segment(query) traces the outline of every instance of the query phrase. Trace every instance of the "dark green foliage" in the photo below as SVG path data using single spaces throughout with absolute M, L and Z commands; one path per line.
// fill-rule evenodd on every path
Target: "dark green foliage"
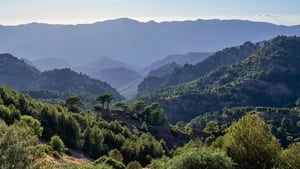
M 103 94 L 99 96 L 95 99 L 101 103 L 103 110 L 105 107 L 105 102 L 106 104 L 106 109 L 108 110 L 109 109 L 109 105 L 113 99 L 113 95 L 109 94 Z
M 132 102 L 132 107 L 131 108 L 133 112 L 135 112 L 139 113 L 143 111 L 144 111 L 144 109 L 146 106 L 145 102 L 142 100 L 139 100 L 135 101 L 133 104 Z
M 80 111 L 80 107 L 84 105 L 83 104 L 79 97 L 75 96 L 71 96 L 67 98 L 65 102 L 66 107 L 67 107 L 70 112 L 79 113 Z
M 146 122 L 147 124 L 156 125 L 165 125 L 167 122 L 167 120 L 163 110 L 158 103 L 153 103 L 150 105 L 145 107 L 143 112 L 139 115 L 141 117 L 142 121 Z
M 54 135 L 56 128 L 55 126 L 58 126 L 58 113 L 52 107 L 45 105 L 46 106 L 42 108 L 40 118 L 41 123 L 44 130 L 43 131 L 43 135 L 42 133 L 43 138 L 47 139 L 48 140 Z
M 84 142 L 83 149 L 84 151 L 90 153 L 87 155 L 89 155 L 93 158 L 97 158 L 101 155 L 103 155 L 108 152 L 108 147 L 104 146 L 103 142 L 104 140 L 104 136 L 102 131 L 97 127 L 95 126 L 91 128 L 89 127 L 85 130 L 84 135 Z
M 50 144 L 54 151 L 56 151 L 60 153 L 63 153 L 65 148 L 64 142 L 63 142 L 59 136 L 55 135 L 56 136 L 52 136 L 50 142 Z
M 73 116 L 69 115 L 61 114 L 62 115 L 58 116 L 58 127 L 60 130 L 58 131 L 58 135 L 63 139 L 66 146 L 71 147 L 69 148 L 74 148 L 78 147 L 78 142 L 80 135 L 80 127 L 78 123 Z

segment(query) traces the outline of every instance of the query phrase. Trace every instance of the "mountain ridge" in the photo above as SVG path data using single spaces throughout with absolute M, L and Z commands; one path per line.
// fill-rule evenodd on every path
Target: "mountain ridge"
M 254 22 L 238 20 L 204 20 L 188 21 L 166 22 L 142 22 L 120 19 L 122 20 L 111 20 L 108 22 L 98 22 L 93 24 L 75 25 L 60 25 L 40 24 L 36 23 L 32 24 L 15 26 L 3 26 L 0 30 L 0 37 L 1 53 L 11 53 L 21 56 L 31 56 L 26 59 L 35 60 L 44 57 L 50 57 L 55 56 L 70 62 L 71 65 L 77 65 L 81 63 L 88 63 L 96 58 L 106 56 L 128 63 L 132 63 L 136 66 L 144 66 L 172 53 L 183 53 L 199 51 L 216 51 L 228 46 L 234 46 L 240 44 L 245 41 L 260 41 L 265 39 L 269 39 L 278 35 L 300 35 L 300 26 L 284 26 L 261 22 Z
M 142 83 L 139 83 L 138 94 L 146 94 L 150 92 L 171 86 L 197 79 L 198 78 L 208 72 L 221 66 L 232 64 L 243 59 L 251 54 L 257 49 L 258 49 L 260 44 L 258 43 L 255 44 L 250 42 L 246 42 L 242 45 L 232 47 L 228 47 L 222 50 L 217 52 L 205 59 L 198 63 L 194 65 L 189 65 L 187 64 L 182 67 L 175 70 L 169 74 L 161 77 L 148 77 L 144 79 Z
M 200 115 L 205 112 L 213 112 L 221 109 L 225 107 L 248 106 L 273 106 L 278 107 L 282 106 L 290 107 L 294 106 L 296 101 L 300 96 L 299 88 L 300 84 L 299 64 L 300 64 L 300 37 L 290 37 L 280 36 L 266 42 L 264 46 L 260 48 L 254 53 L 243 60 L 232 65 L 222 66 L 195 80 L 185 83 L 180 84 L 174 87 L 170 87 L 147 95 L 143 97 L 146 101 L 158 101 L 166 111 L 170 120 L 174 121 L 186 119 L 187 120 L 196 115 Z
M 95 95 L 103 93 L 111 93 L 119 100 L 123 98 L 119 93 L 108 84 L 99 80 L 92 79 L 86 75 L 72 71 L 70 68 L 60 69 L 53 69 L 55 70 L 41 72 L 36 68 L 29 65 L 24 61 L 17 58 L 10 54 L 0 54 L 0 84 L 8 86 L 18 90 L 36 90 L 45 89 L 63 92 L 72 92 L 74 93 L 79 92 L 87 93 Z

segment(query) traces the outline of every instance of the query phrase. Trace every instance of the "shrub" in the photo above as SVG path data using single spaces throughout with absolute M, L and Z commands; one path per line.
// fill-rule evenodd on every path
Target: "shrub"
M 174 157 L 168 161 L 167 157 L 160 160 L 154 160 L 151 164 L 150 168 L 153 169 L 233 169 L 233 163 L 229 157 L 223 152 L 219 151 L 209 151 L 209 150 L 205 148 L 201 148 L 199 149 L 195 149 L 191 151 L 186 152 Z
M 126 169 L 142 169 L 142 167 L 140 163 L 136 161 L 134 161 L 130 162 L 127 166 Z
M 55 135 L 56 136 L 52 136 L 50 142 L 50 144 L 54 151 L 56 151 L 60 153 L 64 152 L 65 146 L 63 142 L 59 136 Z
M 282 169 L 293 169 L 300 168 L 300 153 L 299 155 L 300 149 L 300 143 L 295 143 L 291 145 L 285 150 L 281 153 L 279 163 L 279 168 Z

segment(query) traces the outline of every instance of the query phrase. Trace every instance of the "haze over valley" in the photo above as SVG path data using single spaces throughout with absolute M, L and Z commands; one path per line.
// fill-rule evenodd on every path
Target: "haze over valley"
M 300 19 L 299 1 L 294 0 L 286 2 L 278 0 L 271 1 L 249 0 L 206 1 L 202 0 L 150 0 L 114 0 L 84 1 L 77 0 L 51 1 L 17 1 L 0 1 L 0 169 L 179 169 L 299 169 L 300 163 Z

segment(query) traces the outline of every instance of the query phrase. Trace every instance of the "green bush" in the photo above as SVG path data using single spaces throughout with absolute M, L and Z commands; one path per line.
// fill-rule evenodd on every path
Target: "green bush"
M 282 152 L 279 159 L 280 159 L 278 163 L 279 163 L 279 168 L 282 169 L 299 169 L 300 167 L 300 143 L 295 143 L 291 145 L 288 148 Z
M 142 167 L 140 163 L 136 161 L 134 161 L 130 162 L 127 166 L 126 169 L 142 169 Z
M 123 161 L 123 157 L 119 150 L 115 149 L 111 150 L 109 153 L 109 157 L 113 158 L 115 160 L 122 162 Z
M 234 164 L 233 163 L 229 157 L 224 153 L 220 151 L 209 151 L 209 150 L 205 148 L 200 148 L 202 149 L 195 149 L 191 151 L 185 152 L 179 155 L 174 157 L 170 160 L 163 158 L 162 161 L 157 161 L 157 160 L 152 162 L 150 168 L 153 169 L 233 169 Z
M 29 169 L 33 167 L 35 165 L 34 162 L 37 158 L 38 154 L 36 146 L 38 143 L 38 138 L 33 134 L 28 126 L 20 125 L 19 123 L 15 123 L 11 126 L 7 126 L 4 122 L 0 120 L 0 168 L 3 169 Z
M 54 151 L 58 151 L 56 152 L 60 153 L 64 152 L 65 146 L 63 142 L 59 136 L 55 135 L 56 136 L 52 136 L 50 142 L 50 144 Z
M 257 168 L 272 169 L 274 166 L 279 154 L 280 150 L 279 144 L 276 138 L 273 136 L 269 127 L 258 115 L 254 114 L 248 114 L 232 125 L 224 137 L 224 141 L 223 148 L 228 154 L 237 164 L 237 169 L 252 169 Z
M 41 123 L 36 119 L 35 120 L 32 116 L 24 115 L 22 116 L 21 117 L 21 122 L 23 122 L 27 124 L 31 129 L 32 127 L 32 129 L 37 136 L 40 137 L 42 136 L 43 127 L 41 127 Z
M 123 163 L 114 159 L 110 157 L 104 156 L 101 157 L 93 162 L 95 163 L 93 164 L 98 165 L 103 165 L 110 166 L 114 169 L 125 169 L 126 167 Z

